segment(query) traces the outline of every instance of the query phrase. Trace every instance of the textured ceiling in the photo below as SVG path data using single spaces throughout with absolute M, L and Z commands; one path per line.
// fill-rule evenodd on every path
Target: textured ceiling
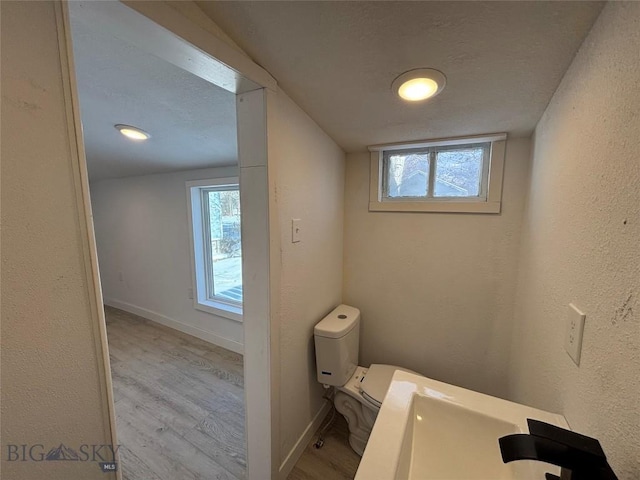
M 185 71 L 95 27 L 95 22 L 90 22 L 92 2 L 70 2 L 74 54 L 86 153 L 90 180 L 226 165 L 235 165 L 237 161 L 235 95 Z M 123 137 L 113 126 L 120 123 L 134 125 L 150 133 L 152 138 L 144 142 L 136 142 Z
M 371 144 L 494 132 L 508 132 L 514 135 L 528 135 L 535 126 L 582 41 L 602 8 L 599 2 L 315 2 L 292 1 L 282 2 L 219 2 L 199 1 L 198 5 L 258 63 L 268 70 L 291 97 L 333 138 L 347 151 L 361 150 Z M 405 71 L 421 67 L 440 69 L 447 77 L 447 86 L 440 95 L 422 104 L 406 105 L 391 93 L 390 86 L 394 78 Z

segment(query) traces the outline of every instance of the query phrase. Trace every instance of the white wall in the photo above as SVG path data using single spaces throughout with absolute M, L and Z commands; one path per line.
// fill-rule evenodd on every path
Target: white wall
M 193 285 L 192 278 L 186 181 L 220 177 L 239 176 L 237 167 L 224 167 L 171 173 L 129 177 L 100 181 L 90 184 L 103 293 L 106 303 L 168 325 L 235 351 L 242 352 L 243 338 L 242 323 L 200 311 L 194 308 L 193 300 L 188 297 L 188 291 Z
M 8 444 L 43 445 L 33 450 L 36 455 L 62 443 L 78 451 L 81 444 L 111 444 L 105 372 L 98 320 L 97 301 L 90 281 L 89 248 L 84 212 L 78 209 L 79 165 L 73 151 L 75 141 L 70 134 L 62 76 L 64 70 L 59 53 L 54 2 L 1 2 L 2 82 L 1 128 L 2 144 L 2 287 L 1 291 L 2 341 L 1 357 L 2 369 L 1 398 L 2 478 L 6 480 L 39 479 L 113 479 L 115 475 L 102 473 L 96 462 L 8 461 Z
M 564 414 L 573 429 L 600 439 L 620 479 L 640 479 L 640 69 L 640 4 L 635 2 L 612 2 L 606 6 L 580 50 L 536 128 L 531 184 L 524 222 L 516 307 L 510 378 L 510 394 L 515 400 Z M 563 349 L 565 319 L 569 302 L 575 303 L 586 315 L 581 364 L 577 367 Z
M 432 378 L 503 397 L 506 393 L 506 377 L 509 348 L 517 250 L 530 150 L 529 139 L 508 139 L 506 151 L 502 211 L 500 215 L 378 212 L 368 212 L 369 188 L 369 153 L 349 154 L 347 160 L 345 207 L 344 302 L 359 308 L 362 314 L 360 362 L 366 366 L 372 363 L 388 363 L 407 367 Z
M 276 171 L 276 200 L 278 212 L 281 250 L 280 266 L 280 377 L 280 458 L 283 463 L 291 453 L 289 460 L 283 467 L 283 473 L 295 463 L 297 455 L 306 444 L 307 437 L 296 444 L 313 420 L 322 420 L 320 410 L 325 403 L 322 399 L 323 389 L 316 379 L 313 326 L 341 302 L 342 292 L 344 153 L 284 92 L 278 91 L 273 114 L 275 136 L 269 160 L 269 172 Z M 301 219 L 302 237 L 299 243 L 291 243 L 291 218 Z

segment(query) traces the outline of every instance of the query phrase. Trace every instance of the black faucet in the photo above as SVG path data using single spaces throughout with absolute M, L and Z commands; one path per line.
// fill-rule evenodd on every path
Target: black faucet
M 533 419 L 527 419 L 530 434 L 514 434 L 505 436 L 499 439 L 499 444 L 504 464 L 516 460 L 536 460 L 556 465 L 561 467 L 561 477 L 548 473 L 545 480 L 618 480 L 609 464 L 598 440 L 593 438 Z

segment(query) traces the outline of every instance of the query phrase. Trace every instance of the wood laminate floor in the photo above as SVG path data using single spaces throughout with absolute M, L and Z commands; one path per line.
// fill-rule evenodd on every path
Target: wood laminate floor
M 198 339 L 112 307 L 105 307 L 115 401 L 121 468 L 124 480 L 160 480 L 223 479 L 233 480 L 245 478 L 246 462 L 244 431 L 243 370 L 242 356 Z M 313 445 L 318 437 L 313 438 L 289 476 L 287 480 L 336 480 L 353 479 L 361 458 L 348 445 L 348 427 L 343 416 L 337 413 L 334 425 L 325 436 L 324 446 L 318 450 Z
M 318 436 L 314 436 L 290 474 L 287 480 L 340 480 L 353 479 L 359 465 L 360 457 L 351 448 L 348 442 L 348 427 L 345 419 L 341 414 L 336 413 L 335 423 L 325 436 L 325 441 L 323 447 L 317 450 L 314 445 Z
M 124 480 L 142 480 L 241 479 L 245 477 L 246 463 L 244 432 L 243 367 L 242 356 L 185 334 L 111 307 L 105 307 L 115 401 L 121 468 Z

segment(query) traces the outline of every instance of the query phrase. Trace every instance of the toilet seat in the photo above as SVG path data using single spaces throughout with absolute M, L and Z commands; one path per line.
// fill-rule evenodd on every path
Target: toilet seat
M 410 370 L 391 365 L 374 364 L 369 368 L 358 366 L 347 382 L 341 386 L 336 386 L 336 393 L 334 399 L 334 403 L 336 410 L 346 418 L 349 428 L 349 443 L 355 452 L 362 455 L 380 408 L 391 382 L 394 372 L 400 370 L 415 373 Z
M 378 411 L 381 406 L 383 401 L 389 388 L 394 372 L 399 370 L 411 373 L 415 373 L 410 370 L 393 365 L 377 364 L 372 364 L 369 368 L 364 377 L 360 382 L 360 389 L 362 397 Z
M 377 412 L 379 409 L 389 388 L 394 372 L 397 370 L 405 371 L 411 373 L 417 373 L 399 366 L 380 364 L 372 364 L 368 369 L 362 366 L 358 366 L 346 384 L 336 389 L 345 393 L 361 403 L 365 406 Z

